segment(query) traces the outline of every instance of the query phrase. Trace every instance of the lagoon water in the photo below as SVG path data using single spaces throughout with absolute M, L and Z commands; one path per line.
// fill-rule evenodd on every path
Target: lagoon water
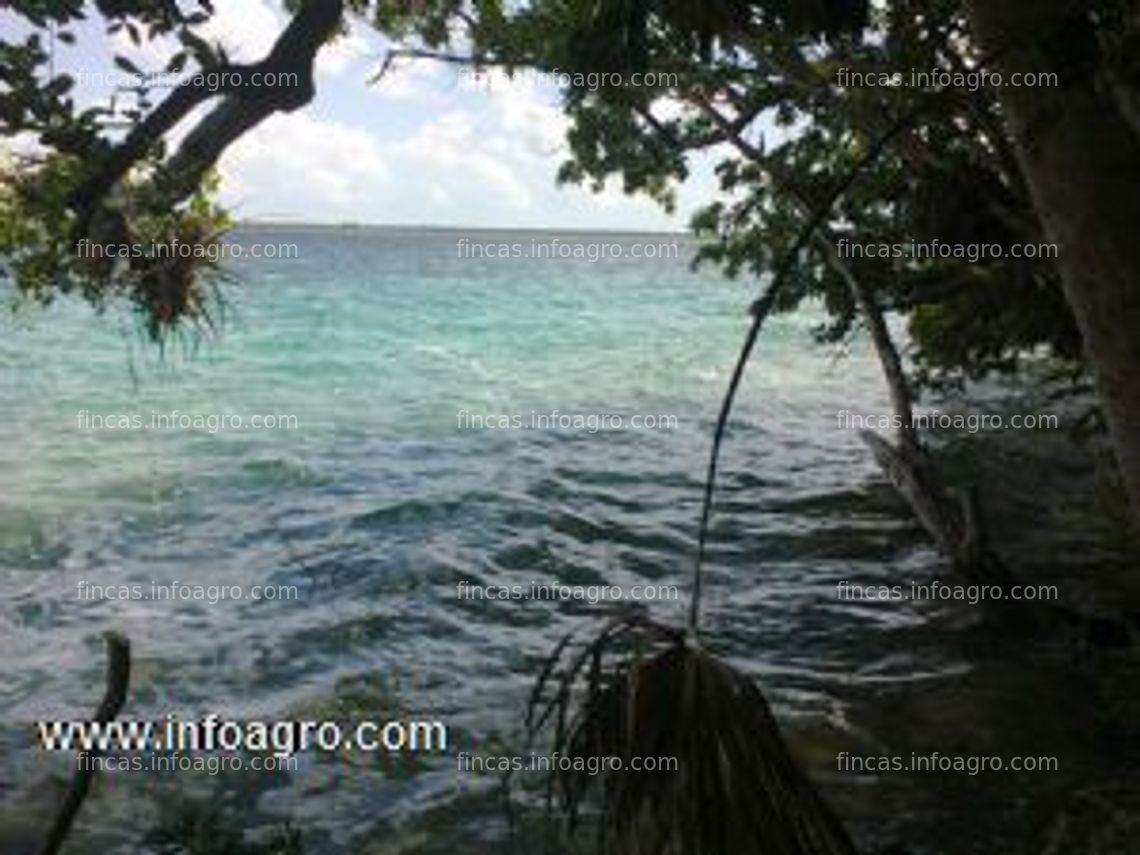
M 614 606 L 570 601 L 489 602 L 457 598 L 459 584 L 688 585 L 710 432 L 758 286 L 688 270 L 693 245 L 679 237 L 681 259 L 477 259 L 456 257 L 459 237 L 529 243 L 534 236 L 413 229 L 261 228 L 238 232 L 237 240 L 297 244 L 297 259 L 232 261 L 224 334 L 215 340 L 171 342 L 161 358 L 120 311 L 99 316 L 72 302 L 0 318 L 0 841 L 15 840 L 50 809 L 70 759 L 33 748 L 30 721 L 88 715 L 102 691 L 102 632 L 113 629 L 130 636 L 135 660 L 127 717 L 325 718 L 433 717 L 449 724 L 453 746 L 516 751 L 526 698 L 542 658 L 567 631 L 596 625 Z M 838 411 L 886 412 L 886 392 L 868 346 L 858 337 L 842 352 L 812 343 L 813 314 L 802 313 L 772 322 L 748 371 L 725 448 L 713 529 L 705 623 L 714 649 L 757 677 L 806 762 L 857 830 L 876 838 L 900 837 L 924 852 L 1021 851 L 994 841 L 1032 842 L 1069 782 L 1034 779 L 1039 799 L 1020 799 L 1026 782 L 1007 779 L 984 799 L 961 778 L 916 795 L 913 782 L 838 777 L 832 760 L 838 750 L 894 755 L 926 746 L 965 753 L 1070 754 L 1070 768 L 1092 767 L 1113 747 L 1090 735 L 1043 751 L 1044 722 L 1012 725 L 1037 703 L 1054 703 L 1082 679 L 1058 653 L 1002 651 L 972 629 L 972 617 L 950 603 L 839 603 L 836 584 L 944 580 L 948 572 L 885 487 L 854 432 L 838 424 Z M 287 819 L 304 831 L 308 852 L 487 852 L 501 830 L 501 814 L 484 781 L 456 772 L 453 756 L 402 762 L 310 752 L 291 775 L 108 774 L 92 797 L 77 835 L 93 851 L 138 851 L 138 833 L 163 816 L 165 798 L 236 809 L 240 827 L 272 826 Z M 82 582 L 98 585 L 296 585 L 297 600 L 221 602 L 84 599 Z M 85 418 L 176 412 L 192 416 L 273 414 L 297 419 L 292 429 L 91 430 Z M 552 414 L 675 417 L 668 429 L 479 428 L 469 416 Z M 966 811 L 978 817 L 976 836 L 928 849 L 936 825 Z M 660 242 L 674 237 L 560 235 L 570 241 Z M 661 620 L 682 620 L 685 602 L 649 604 Z M 931 736 L 944 715 L 961 731 Z M 894 806 L 875 823 L 875 807 L 884 798 Z

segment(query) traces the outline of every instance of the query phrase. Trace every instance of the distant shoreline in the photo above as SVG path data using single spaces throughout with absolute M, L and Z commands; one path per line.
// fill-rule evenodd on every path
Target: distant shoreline
M 424 232 L 474 234 L 516 234 L 525 233 L 549 235 L 571 235 L 664 236 L 675 238 L 693 238 L 690 231 L 652 231 L 573 228 L 497 227 L 458 225 L 418 225 L 351 223 L 310 223 L 294 221 L 248 220 L 238 222 L 234 228 L 310 231 L 364 231 L 387 232 Z

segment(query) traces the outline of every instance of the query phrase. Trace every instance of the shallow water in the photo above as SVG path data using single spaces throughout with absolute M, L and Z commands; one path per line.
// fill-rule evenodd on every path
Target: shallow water
M 121 314 L 98 317 L 72 303 L 3 318 L 0 356 L 0 717 L 0 831 L 15 841 L 23 818 L 36 818 L 69 762 L 29 748 L 31 720 L 87 715 L 101 689 L 101 632 L 115 628 L 131 637 L 135 659 L 129 717 L 287 717 L 330 708 L 370 717 L 396 708 L 447 721 L 457 742 L 516 745 L 529 684 L 559 636 L 608 612 L 581 602 L 492 603 L 457 599 L 456 584 L 688 584 L 712 421 L 743 333 L 754 286 L 688 271 L 685 261 L 467 260 L 456 258 L 456 234 L 442 231 L 277 229 L 242 233 L 238 239 L 297 243 L 298 260 L 235 261 L 225 335 L 192 351 L 173 344 L 161 361 Z M 867 346 L 857 338 L 844 357 L 811 343 L 814 316 L 805 313 L 773 321 L 761 340 L 733 418 L 714 517 L 706 621 L 712 647 L 758 678 L 800 752 L 852 825 L 869 840 L 902 840 L 913 852 L 1040 852 L 1048 824 L 1087 786 L 1110 787 L 1114 756 L 1135 747 L 1135 717 L 1121 711 L 1135 669 L 1125 660 L 1090 663 L 1053 643 L 1015 643 L 978 625 L 978 609 L 950 604 L 837 602 L 836 584 L 946 579 L 948 571 L 878 477 L 855 432 L 839 427 L 838 411 L 887 412 L 881 378 Z M 385 839 L 398 851 L 487 851 L 501 824 L 498 807 L 446 760 L 424 759 L 397 773 L 377 762 L 307 756 L 289 776 L 116 775 L 94 796 L 78 835 L 99 851 L 135 851 L 137 833 L 158 815 L 161 792 L 192 793 L 239 807 L 246 826 L 292 819 L 314 853 L 362 852 Z M 837 751 L 1059 755 L 1063 771 L 1050 776 L 850 776 L 833 771 Z M 298 601 L 221 603 L 85 600 L 76 595 L 81 584 L 297 585 Z M 297 429 L 83 431 L 81 414 L 172 412 L 295 415 Z M 461 414 L 548 414 L 670 415 L 678 422 L 669 430 L 470 429 Z M 1021 497 L 1042 489 L 1026 472 L 1071 451 L 1037 437 L 1016 440 Z M 1072 496 L 1091 488 L 1079 455 L 1067 482 Z M 681 620 L 684 602 L 649 606 L 663 620 Z M 1046 574 L 1051 560 L 1029 547 L 1021 555 Z M 1060 557 L 1075 560 L 1090 547 L 1079 539 Z M 949 821 L 967 822 L 950 838 L 936 829 Z

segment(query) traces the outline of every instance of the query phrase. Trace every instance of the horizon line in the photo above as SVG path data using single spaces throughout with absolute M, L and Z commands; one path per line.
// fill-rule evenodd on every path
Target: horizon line
M 675 231 L 659 230 L 570 227 L 566 228 L 543 226 L 495 226 L 452 224 L 417 224 L 361 222 L 348 221 L 338 222 L 293 220 L 266 218 L 249 218 L 235 221 L 235 227 L 279 227 L 341 229 L 375 229 L 468 232 L 533 232 L 552 233 L 658 235 L 694 237 L 690 230 Z

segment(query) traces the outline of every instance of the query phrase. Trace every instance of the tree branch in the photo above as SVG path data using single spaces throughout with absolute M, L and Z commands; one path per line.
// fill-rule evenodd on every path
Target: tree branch
M 899 437 L 902 442 L 917 449 L 917 441 L 913 423 L 913 395 L 904 371 L 898 350 L 891 337 L 881 309 L 870 290 L 843 259 L 833 229 L 821 222 L 813 238 L 829 266 L 844 281 L 863 316 L 887 383 L 893 409 L 900 422 Z M 791 199 L 793 205 L 805 219 L 811 216 L 812 209 L 810 201 L 772 159 L 765 157 L 762 151 L 741 137 L 739 120 L 730 120 L 705 99 L 699 99 L 700 105 L 724 133 L 726 138 L 746 158 L 765 167 L 777 188 Z
M 689 631 L 694 635 L 698 627 L 703 566 L 720 450 L 733 404 L 746 366 L 765 320 L 771 312 L 780 293 L 788 282 L 802 251 L 813 238 L 818 229 L 830 215 L 835 204 L 861 176 L 864 170 L 878 160 L 896 136 L 910 128 L 929 104 L 906 112 L 881 135 L 821 204 L 816 207 L 811 218 L 801 231 L 796 240 L 781 259 L 772 282 L 750 309 L 753 319 L 735 366 L 718 417 L 708 465 L 698 536 L 698 550 L 694 574 L 693 597 L 690 604 Z
M 206 81 L 178 87 L 117 146 L 95 172 L 73 193 L 70 205 L 77 217 L 74 233 L 76 241 L 86 235 L 96 212 L 115 187 L 158 141 L 198 105 L 217 95 L 225 99 L 188 135 L 176 155 L 161 168 L 148 200 L 157 205 L 176 205 L 193 192 L 203 177 L 229 145 L 274 112 L 296 110 L 310 102 L 315 93 L 313 64 L 318 51 L 336 31 L 343 13 L 343 0 L 307 0 L 295 14 L 264 60 L 248 66 L 226 66 L 207 70 L 223 85 L 211 86 Z M 254 82 L 269 78 L 284 82 L 268 87 Z
M 79 751 L 76 757 L 76 770 L 43 845 L 39 851 L 39 855 L 55 855 L 59 852 L 84 801 L 89 792 L 95 769 L 90 760 L 100 755 L 98 751 Z M 116 633 L 107 633 L 106 638 L 108 657 L 105 694 L 91 721 L 105 724 L 113 720 L 120 712 L 125 702 L 130 679 L 130 644 L 127 638 Z

